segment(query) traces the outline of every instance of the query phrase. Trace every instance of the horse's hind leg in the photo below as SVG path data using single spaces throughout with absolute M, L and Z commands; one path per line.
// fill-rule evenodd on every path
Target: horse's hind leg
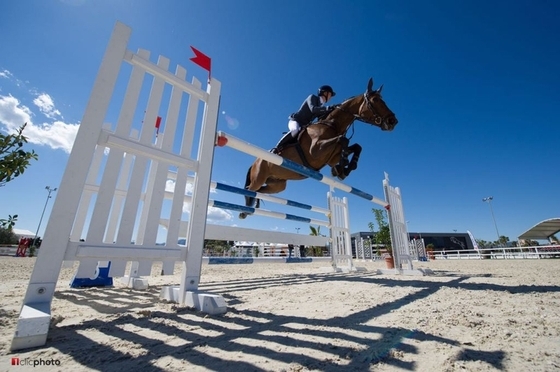
M 262 186 L 259 190 L 256 190 L 261 193 L 269 194 L 273 194 L 278 193 L 285 190 L 285 189 L 287 185 L 287 181 L 285 180 L 267 180 L 266 186 Z
M 267 184 L 254 191 L 261 193 L 267 194 L 271 194 L 278 193 L 282 191 L 286 188 L 286 180 L 270 180 L 265 183 Z M 260 198 L 252 198 L 254 203 L 255 199 L 256 201 L 254 208 L 256 209 L 260 208 Z M 239 213 L 239 219 L 245 219 L 250 213 L 244 212 Z M 246 205 L 251 207 L 254 205 Z
M 245 189 L 250 191 L 263 192 L 259 190 L 263 189 L 263 185 L 268 177 L 267 167 L 264 165 L 264 161 L 261 159 L 257 159 L 249 169 L 246 178 Z M 251 207 L 260 208 L 260 200 L 257 198 L 249 196 L 245 196 L 246 206 Z M 240 219 L 245 219 L 250 212 L 242 212 L 238 215 Z
M 255 176 L 255 172 L 258 174 L 255 170 L 260 166 L 259 162 L 255 161 L 251 167 L 247 171 L 245 184 L 244 188 L 250 191 L 255 191 L 259 187 L 255 187 L 255 181 L 254 183 Z M 259 200 L 252 196 L 245 196 L 245 207 L 252 207 L 256 204 L 259 204 Z M 250 212 L 242 212 L 238 215 L 240 219 L 245 219 Z

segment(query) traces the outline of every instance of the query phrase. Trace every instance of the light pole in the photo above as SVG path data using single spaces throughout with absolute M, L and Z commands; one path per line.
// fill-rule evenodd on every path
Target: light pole
M 493 200 L 493 196 L 489 196 L 482 199 L 483 202 L 487 202 L 489 205 L 489 206 L 493 220 L 498 238 L 498 244 L 500 244 L 500 236 L 495 218 L 491 202 Z
M 38 226 L 33 242 L 33 246 L 35 246 L 37 237 L 41 224 L 43 218 L 48 202 L 51 197 L 51 193 L 56 191 L 58 189 L 56 188 L 51 188 L 50 186 L 46 186 L 45 188 L 48 192 L 48 194 L 40 219 Z

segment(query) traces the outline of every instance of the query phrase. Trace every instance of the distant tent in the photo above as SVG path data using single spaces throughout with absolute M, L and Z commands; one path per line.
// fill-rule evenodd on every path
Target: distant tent
M 19 238 L 33 238 L 35 237 L 35 233 L 28 230 L 23 229 L 19 229 L 13 228 L 13 231 L 15 235 Z
M 553 218 L 551 219 L 543 220 L 526 231 L 517 238 L 520 240 L 550 240 L 550 236 L 551 237 L 560 231 L 560 218 Z

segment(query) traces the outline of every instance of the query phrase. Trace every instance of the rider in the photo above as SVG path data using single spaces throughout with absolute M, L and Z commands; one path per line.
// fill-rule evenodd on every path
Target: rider
M 285 134 L 271 151 L 271 152 L 276 153 L 289 143 L 296 139 L 301 128 L 309 125 L 312 121 L 337 107 L 339 105 L 325 106 L 325 104 L 336 94 L 330 85 L 323 85 L 318 90 L 318 96 L 313 94 L 309 95 L 303 103 L 298 111 L 290 115 L 288 125 L 289 131 Z

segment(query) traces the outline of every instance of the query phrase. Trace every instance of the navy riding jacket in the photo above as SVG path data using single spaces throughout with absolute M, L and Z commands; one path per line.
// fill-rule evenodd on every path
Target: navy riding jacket
M 315 95 L 311 94 L 307 98 L 302 104 L 299 110 L 289 116 L 289 120 L 290 119 L 297 121 L 300 125 L 304 126 L 310 123 L 315 119 L 325 114 L 328 110 L 328 106 L 323 106 L 319 97 Z

